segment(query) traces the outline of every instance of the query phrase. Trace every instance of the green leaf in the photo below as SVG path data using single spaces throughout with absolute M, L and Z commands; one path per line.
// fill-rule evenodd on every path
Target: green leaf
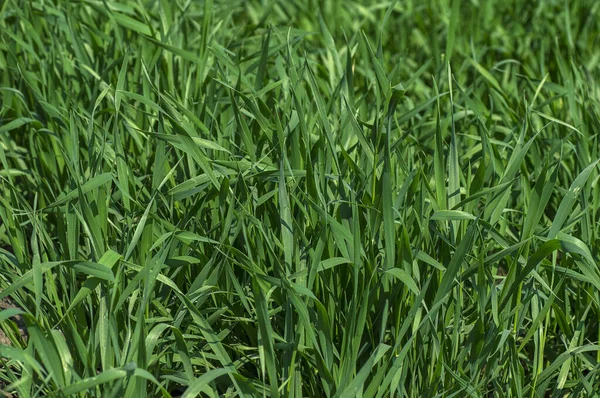
M 576 178 L 570 187 L 567 193 L 563 198 L 557 210 L 551 227 L 547 236 L 551 239 L 556 237 L 570 214 L 573 206 L 579 193 L 587 181 L 592 172 L 595 168 L 600 160 L 600 159 L 595 161 L 585 168 Z

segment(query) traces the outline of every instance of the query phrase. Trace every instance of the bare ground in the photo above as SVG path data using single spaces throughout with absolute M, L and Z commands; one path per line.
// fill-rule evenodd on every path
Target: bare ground
M 12 319 L 16 324 L 19 330 L 21 337 L 25 339 L 27 338 L 27 333 L 23 318 L 18 315 L 12 318 Z M 0 300 L 0 311 L 10 308 L 20 308 L 9 298 L 5 298 Z M 1 329 L 0 332 L 0 344 L 5 345 L 12 345 L 11 341 L 5 334 Z

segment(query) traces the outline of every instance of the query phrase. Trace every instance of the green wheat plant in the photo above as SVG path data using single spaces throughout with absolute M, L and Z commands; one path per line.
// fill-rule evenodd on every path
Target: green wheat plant
M 0 298 L 15 305 L 0 311 L 0 394 L 9 397 L 499 397 L 595 397 L 600 390 L 600 3 L 592 0 L 424 0 L 382 1 L 218 0 L 5 0 L 0 3 Z

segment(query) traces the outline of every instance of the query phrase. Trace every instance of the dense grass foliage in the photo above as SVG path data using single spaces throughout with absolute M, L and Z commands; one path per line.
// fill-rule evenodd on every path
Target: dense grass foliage
M 0 328 L 11 343 L 0 347 L 0 389 L 15 396 L 144 397 L 196 396 L 317 397 L 534 397 L 593 396 L 600 388 L 600 186 L 599 179 L 600 85 L 600 3 L 592 0 L 481 0 L 331 1 L 4 0 L 0 7 L 0 299 L 9 298 L 20 307 L 0 311 Z M 23 335 L 13 317 L 20 313 L 28 332 Z

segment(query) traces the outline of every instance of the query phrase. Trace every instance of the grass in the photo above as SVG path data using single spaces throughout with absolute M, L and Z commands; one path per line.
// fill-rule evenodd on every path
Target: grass
M 12 396 L 144 397 L 245 396 L 268 397 L 595 397 L 600 389 L 600 189 L 599 178 L 600 84 L 600 3 L 591 0 L 501 1 L 222 1 L 5 0 L 0 6 L 0 299 L 9 298 L 20 307 L 0 311 L 0 328 L 12 344 L 0 346 L 0 388 Z M 20 314 L 27 327 L 27 336 L 20 332 L 14 317 Z

